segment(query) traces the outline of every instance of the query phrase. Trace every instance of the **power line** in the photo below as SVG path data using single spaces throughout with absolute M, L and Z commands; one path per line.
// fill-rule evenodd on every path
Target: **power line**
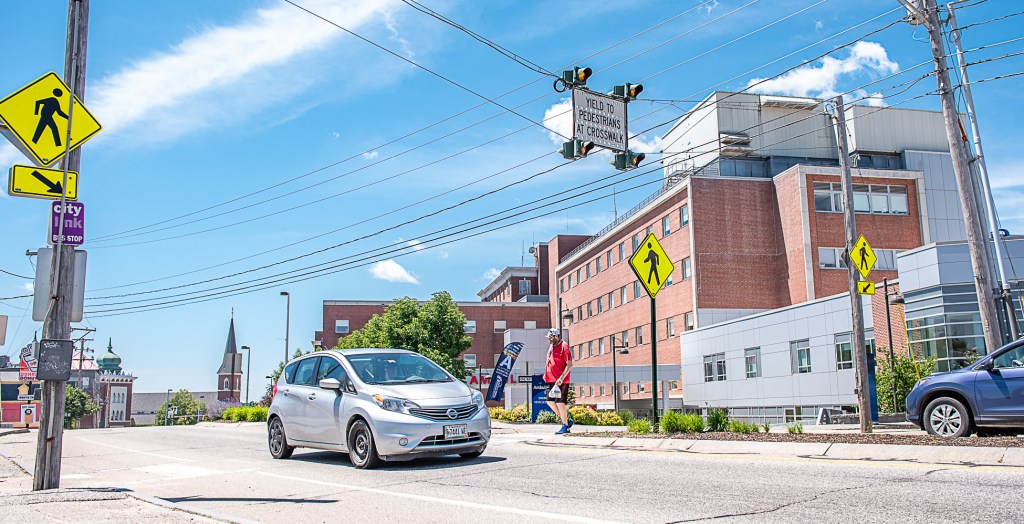
M 0 269 L 0 273 L 2 273 L 15 277 L 30 280 L 31 280 L 35 277 L 31 277 L 19 275 L 2 269 Z

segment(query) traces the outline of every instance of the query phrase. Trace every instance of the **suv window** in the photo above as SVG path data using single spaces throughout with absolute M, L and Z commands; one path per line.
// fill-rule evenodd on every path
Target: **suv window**
M 1002 354 L 994 359 L 993 363 L 993 367 L 998 368 L 1017 368 L 1024 367 L 1024 345 L 1015 349 Z
M 336 379 L 341 384 L 343 389 L 347 391 L 352 391 L 351 384 L 348 379 L 346 371 L 339 361 L 334 358 L 323 356 L 318 369 L 316 385 L 320 381 L 329 378 Z
M 320 357 L 313 358 L 308 358 L 298 361 L 293 381 L 290 383 L 298 385 L 310 385 L 314 376 L 317 363 Z

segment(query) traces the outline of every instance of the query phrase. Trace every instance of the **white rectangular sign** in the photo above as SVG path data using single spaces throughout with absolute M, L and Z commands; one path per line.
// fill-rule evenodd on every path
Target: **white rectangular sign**
M 591 141 L 598 145 L 615 151 L 624 152 L 628 147 L 628 138 L 626 104 L 623 100 L 584 89 L 573 89 L 573 121 L 574 131 L 573 138 L 587 142 Z
M 53 248 L 39 248 L 37 258 L 33 308 L 33 320 L 41 322 L 47 317 L 50 295 L 50 271 L 52 260 Z M 81 322 L 83 318 L 85 279 L 87 260 L 87 252 L 83 250 L 75 250 L 74 273 L 72 300 L 71 322 Z
M 0 315 L 0 345 L 4 345 L 6 343 L 5 341 L 8 322 L 8 317 L 5 315 Z

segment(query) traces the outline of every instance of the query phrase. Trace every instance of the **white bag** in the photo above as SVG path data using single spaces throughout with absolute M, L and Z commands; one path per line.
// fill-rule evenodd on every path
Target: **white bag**
M 560 399 L 562 392 L 558 385 L 553 385 L 548 394 L 548 399 Z

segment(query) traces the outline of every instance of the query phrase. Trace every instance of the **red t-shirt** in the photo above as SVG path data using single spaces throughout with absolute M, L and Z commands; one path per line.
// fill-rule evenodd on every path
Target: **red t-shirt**
M 544 380 L 549 383 L 554 383 L 566 369 L 568 363 L 572 361 L 572 353 L 565 341 L 561 341 L 556 345 L 550 346 L 547 355 L 546 366 Z M 570 377 L 568 373 L 563 380 L 563 384 L 570 383 Z

